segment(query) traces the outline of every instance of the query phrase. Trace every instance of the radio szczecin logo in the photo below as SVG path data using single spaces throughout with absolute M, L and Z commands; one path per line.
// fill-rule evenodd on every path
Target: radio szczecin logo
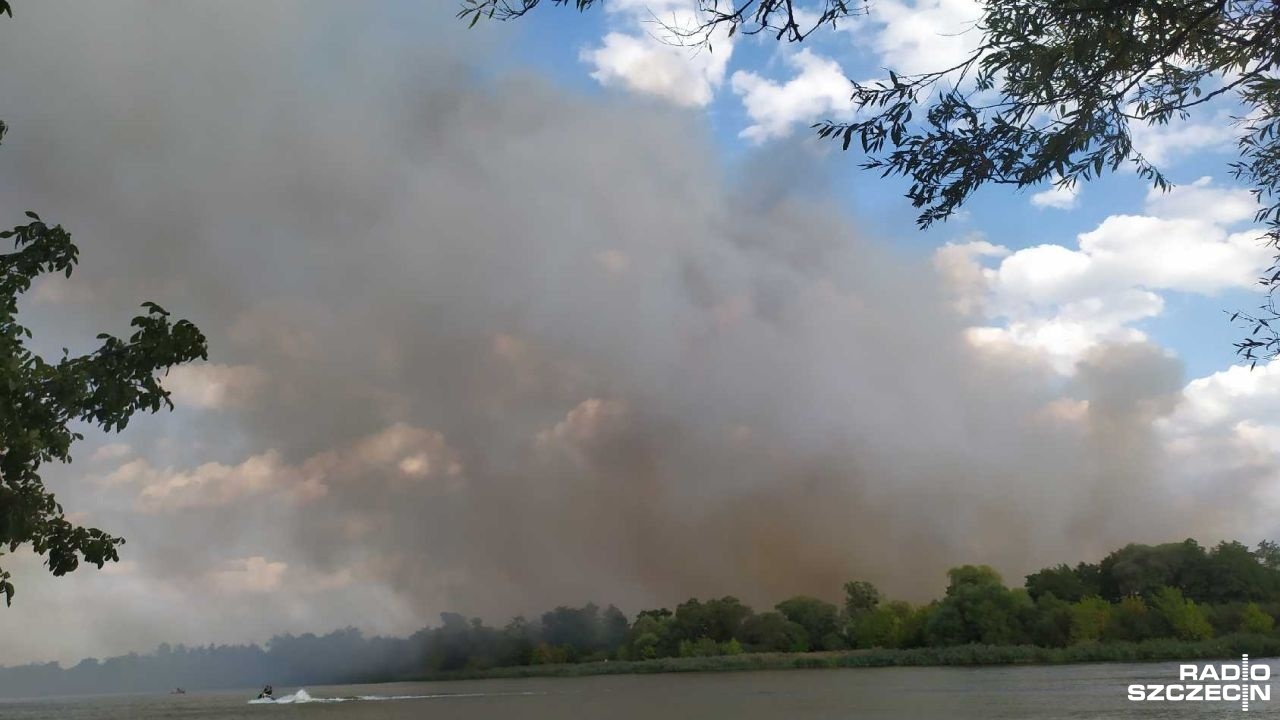
M 1164 684 L 1132 684 L 1128 686 L 1128 700 L 1133 701 L 1200 702 L 1240 702 L 1242 711 L 1248 711 L 1251 701 L 1270 700 L 1270 685 L 1271 667 L 1263 663 L 1251 665 L 1247 654 L 1242 656 L 1240 664 L 1204 665 L 1206 666 L 1179 664 L 1179 682 Z

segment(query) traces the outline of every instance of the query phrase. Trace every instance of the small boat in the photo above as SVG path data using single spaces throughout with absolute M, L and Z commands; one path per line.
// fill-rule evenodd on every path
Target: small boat
M 172 690 L 169 694 L 176 695 L 186 694 L 185 690 L 179 687 Z
M 300 704 L 316 702 L 340 702 L 343 700 L 337 699 L 316 699 L 311 697 L 305 689 L 299 689 L 294 693 L 275 697 L 274 693 L 269 693 L 264 690 L 256 699 L 248 700 L 249 704 Z

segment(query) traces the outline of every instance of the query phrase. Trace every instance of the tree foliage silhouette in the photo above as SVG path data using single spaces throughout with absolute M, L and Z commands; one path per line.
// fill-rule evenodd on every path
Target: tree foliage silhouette
M 78 260 L 78 249 L 62 226 L 49 225 L 34 212 L 27 211 L 28 222 L 0 233 L 0 239 L 13 240 L 14 251 L 0 254 L 0 556 L 26 545 L 44 558 L 49 571 L 58 577 L 76 569 L 82 561 L 101 567 L 105 562 L 118 560 L 118 547 L 125 541 L 100 529 L 80 527 L 67 519 L 55 496 L 44 487 L 39 471 L 46 462 L 71 462 L 70 447 L 83 436 L 70 427 L 75 421 L 93 424 L 110 433 L 124 429 L 135 412 L 172 408 L 170 397 L 156 378 L 156 372 L 198 358 L 207 359 L 206 337 L 188 320 L 171 321 L 169 313 L 153 302 L 143 303 L 146 313 L 132 319 L 133 334 L 123 339 L 105 333 L 97 336 L 102 345 L 88 354 L 73 357 L 68 351 L 51 363 L 25 346 L 34 333 L 19 320 L 19 298 L 41 274 L 60 273 L 69 278 Z M 10 605 L 15 591 L 10 573 L 0 566 L 0 593 Z M 0 13 L 12 16 L 9 3 L 0 0 Z M 0 141 L 8 128 L 0 121 Z

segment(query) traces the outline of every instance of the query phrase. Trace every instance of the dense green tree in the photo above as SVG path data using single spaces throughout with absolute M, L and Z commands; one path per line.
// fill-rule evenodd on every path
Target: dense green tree
M 1280 573 L 1260 563 L 1257 555 L 1242 543 L 1223 541 L 1210 551 L 1205 570 L 1204 582 L 1188 590 L 1188 595 L 1197 600 L 1218 603 L 1262 600 L 1274 594 L 1280 585 Z
M 673 617 L 673 613 L 670 609 L 664 608 L 655 609 L 643 610 L 638 613 L 638 618 L 649 617 L 657 619 L 664 619 Z
M 441 613 L 441 627 L 431 630 L 426 657 L 426 668 L 433 672 L 458 670 L 479 665 L 477 653 L 473 635 L 475 628 L 464 616 L 456 613 Z
M 535 644 L 535 634 L 526 619 L 522 616 L 515 616 L 502 630 L 502 656 L 497 665 L 521 665 L 530 664 Z
M 71 462 L 71 446 L 83 436 L 71 428 L 76 421 L 95 425 L 108 432 L 124 430 L 134 413 L 173 407 L 156 374 L 196 358 L 207 359 L 206 338 L 187 320 L 171 321 L 169 313 L 153 303 L 143 303 L 148 312 L 132 319 L 133 333 L 125 339 L 100 333 L 100 346 L 89 354 L 74 356 L 67 353 L 51 363 L 25 346 L 33 332 L 19 321 L 19 297 L 30 289 L 34 279 L 49 272 L 70 276 L 79 256 L 68 232 L 28 211 L 30 222 L 0 233 L 0 238 L 13 240 L 15 251 L 0 255 L 0 555 L 26 545 L 44 558 L 49 571 L 58 577 L 76 569 L 82 561 L 101 567 L 105 562 L 118 560 L 118 548 L 124 541 L 98 528 L 85 528 L 68 521 L 54 495 L 45 488 L 39 471 L 46 462 Z M 15 592 L 10 573 L 0 568 L 0 592 L 9 604 Z
M 808 638 L 805 628 L 789 619 L 779 612 L 765 612 L 753 615 L 744 622 L 741 631 L 741 642 L 752 652 L 803 652 L 810 649 Z
M 852 646 L 859 648 L 883 647 L 888 648 L 902 647 L 906 641 L 908 626 L 915 612 L 909 603 L 899 601 L 893 601 L 888 603 L 880 604 L 869 610 L 862 610 L 850 618 L 846 633 Z
M 571 662 L 605 649 L 605 631 L 598 606 L 591 602 L 580 608 L 560 606 L 542 615 L 542 640 L 552 647 L 566 648 Z
M 1100 592 L 1098 572 L 1098 566 L 1081 563 L 1074 569 L 1065 564 L 1047 568 L 1026 577 L 1025 587 L 1032 599 L 1037 600 L 1044 594 L 1051 593 L 1060 600 L 1071 603 L 1089 595 L 1095 595 Z
M 717 643 L 725 643 L 737 636 L 744 620 L 752 614 L 751 608 L 742 604 L 736 597 L 727 596 L 702 603 L 694 598 L 677 606 L 674 617 L 675 621 L 673 628 L 680 640 L 694 641 L 706 637 Z
M 947 596 L 952 596 L 967 588 L 985 586 L 998 586 L 1003 587 L 1003 580 L 999 573 L 987 565 L 964 565 L 947 570 L 949 583 L 946 592 Z
M 1034 604 L 1024 589 L 1011 590 L 1004 586 L 999 574 L 987 565 L 967 565 L 948 570 L 950 581 L 945 597 L 930 620 L 926 632 L 930 644 L 945 645 L 972 643 L 997 644 L 1021 644 L 1027 640 L 1026 626 L 1034 615 Z
M 1150 597 L 1165 586 L 1177 588 L 1194 597 L 1202 597 L 1207 590 L 1209 562 L 1208 554 L 1195 540 L 1188 539 L 1180 543 L 1169 543 L 1155 546 L 1131 544 L 1108 555 L 1100 564 L 1100 584 L 1103 597 L 1113 601 L 1132 595 Z
M 546 642 L 541 642 L 534 649 L 531 658 L 530 664 L 535 665 L 540 665 L 563 664 L 572 662 L 571 649 L 566 646 L 553 646 Z
M 938 610 L 940 604 L 936 601 L 911 609 L 909 615 L 904 616 L 899 633 L 899 646 L 906 648 L 922 647 L 928 644 L 927 630 L 932 619 Z
M 1137 642 L 1156 637 L 1158 620 L 1147 606 L 1145 601 L 1140 596 L 1128 596 L 1113 605 L 1101 639 L 1109 641 Z
M 1262 611 L 1256 603 L 1248 603 L 1242 611 L 1239 626 L 1239 631 L 1249 633 L 1268 634 L 1273 630 L 1275 621 L 1272 616 Z
M 171 321 L 169 314 L 153 302 L 142 303 L 148 312 L 131 320 L 135 330 L 127 340 L 103 333 L 96 338 L 102 343 L 94 352 L 74 357 L 65 350 L 57 362 L 50 362 L 25 347 L 34 334 L 18 320 L 18 299 L 40 275 L 56 273 L 69 277 L 78 261 L 78 250 L 63 227 L 47 225 L 35 212 L 27 211 L 28 223 L 0 233 L 0 239 L 13 239 L 15 251 L 0 255 L 0 556 L 26 545 L 44 558 L 49 571 L 57 577 L 77 569 L 82 561 L 101 568 L 105 562 L 118 560 L 118 547 L 125 541 L 97 528 L 85 528 L 68 521 L 54 495 L 46 490 L 39 473 L 43 463 L 71 461 L 71 446 L 83 436 L 69 427 L 77 421 L 95 425 L 108 432 L 121 432 L 135 413 L 173 407 L 169 396 L 157 379 L 156 374 L 197 358 L 207 359 L 206 339 L 188 320 Z M 9 606 L 16 591 L 11 574 L 0 567 L 0 592 Z M 12 17 L 10 2 L 0 0 L 0 14 Z M 0 141 L 8 128 L 0 121 Z
M 1058 598 L 1052 592 L 1046 592 L 1034 601 L 1035 607 L 1027 630 L 1029 639 L 1033 644 L 1045 647 L 1064 647 L 1071 643 L 1072 618 L 1072 605 Z
M 980 634 L 971 628 L 960 606 L 954 602 L 941 602 L 930 616 L 924 629 L 925 635 L 925 644 L 932 646 L 944 646 L 957 645 L 976 642 L 980 641 Z
M 1152 600 L 1152 609 L 1164 624 L 1169 635 L 1184 640 L 1203 640 L 1212 637 L 1212 628 L 1203 610 L 1194 601 L 1185 598 L 1179 589 L 1172 587 L 1164 587 L 1155 593 Z
M 1260 564 L 1269 569 L 1274 570 L 1280 570 L 1280 544 L 1269 540 L 1263 540 L 1258 545 L 1254 552 L 1254 554 Z
M 661 639 L 657 633 L 651 632 L 641 632 L 631 643 L 631 650 L 626 659 L 641 660 L 653 659 L 659 656 L 659 650 Z
M 882 596 L 878 589 L 871 583 L 866 581 L 849 581 L 844 585 L 845 597 L 845 612 L 851 618 L 863 612 L 875 609 L 882 600 Z
M 789 620 L 804 629 L 809 649 L 839 650 L 843 643 L 839 635 L 839 610 L 834 604 L 808 596 L 795 596 L 777 604 L 774 608 Z
M 1100 597 L 1093 595 L 1081 599 L 1072 605 L 1070 610 L 1071 616 L 1070 643 L 1092 642 L 1101 638 L 1111 619 L 1112 606 Z
M 1051 183 L 1067 188 L 1126 166 L 1162 190 L 1170 186 L 1162 171 L 1132 145 L 1132 126 L 1161 126 L 1217 99 L 1237 104 L 1239 159 L 1230 170 L 1263 201 L 1257 218 L 1268 223 L 1267 242 L 1280 247 L 1280 41 L 1280 15 L 1273 0 L 987 0 L 976 26 L 975 51 L 958 64 L 915 75 L 888 71 L 886 80 L 851 84 L 854 120 L 817 123 L 817 134 L 868 154 L 864 167 L 910 181 L 907 197 L 920 212 L 917 220 L 923 227 L 952 216 L 981 187 L 994 184 L 1022 188 Z M 705 22 L 689 28 L 667 28 L 677 38 L 711 47 L 717 28 L 746 33 L 767 33 L 781 40 L 800 41 L 822 27 L 832 29 L 867 6 L 845 0 L 826 0 L 799 13 L 790 0 L 699 0 Z M 1257 313 L 1236 313 L 1252 332 L 1236 348 L 1246 362 L 1280 354 L 1280 314 L 1269 296 Z M 473 24 L 481 18 L 512 19 L 533 10 L 540 0 L 462 0 L 460 15 Z M 1280 286 L 1279 263 L 1261 278 L 1270 291 Z M 602 4 L 602 0 L 550 0 L 582 10 Z
M 630 628 L 622 654 L 625 659 L 642 660 L 673 654 L 676 650 L 676 642 L 671 628 L 674 622 L 670 610 L 663 614 L 657 611 L 648 611 L 640 614 Z
M 1246 603 L 1233 602 L 1231 603 L 1212 604 L 1206 603 L 1200 604 L 1215 636 L 1235 633 L 1239 631 Z
M 630 628 L 630 624 L 625 614 L 613 605 L 609 605 L 601 615 L 600 634 L 601 632 L 600 644 L 603 649 L 609 652 L 614 652 L 625 643 Z

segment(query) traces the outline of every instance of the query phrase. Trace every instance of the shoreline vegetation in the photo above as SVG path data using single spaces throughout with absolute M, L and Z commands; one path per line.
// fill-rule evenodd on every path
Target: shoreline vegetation
M 1129 544 L 1095 563 L 1061 564 L 1027 575 L 1020 587 L 1011 587 L 988 565 L 965 565 L 949 570 L 943 596 L 921 605 L 885 598 L 874 584 L 860 579 L 844 583 L 842 603 L 797 594 L 759 612 L 733 596 L 688 600 L 669 608 L 645 609 L 630 617 L 614 606 L 561 606 L 529 619 L 519 615 L 500 627 L 456 613 L 441 613 L 440 624 L 403 637 L 367 637 L 353 627 L 326 634 L 276 635 L 263 645 L 161 646 L 151 653 L 84 660 L 69 668 L 52 663 L 0 668 L 0 696 L 165 691 L 176 686 L 189 689 L 321 685 L 430 679 L 579 676 L 598 674 L 857 667 L 1037 664 L 1208 659 L 1280 656 L 1280 544 L 1264 541 L 1255 548 L 1227 540 L 1207 549 L 1191 539 L 1159 545 Z
M 1139 642 L 1094 643 L 1063 648 L 1049 648 L 1031 645 L 970 645 L 900 649 L 877 649 L 794 653 L 757 653 L 700 657 L 672 657 L 643 660 L 606 660 L 578 663 L 512 666 L 443 672 L 404 680 L 409 681 L 449 681 L 495 679 L 584 677 L 604 675 L 826 669 L 909 667 L 987 667 L 1017 665 L 1048 665 L 1106 663 L 1135 663 L 1192 660 L 1238 659 L 1244 652 L 1257 659 L 1280 657 L 1280 638 L 1242 633 L 1205 641 L 1150 640 Z

